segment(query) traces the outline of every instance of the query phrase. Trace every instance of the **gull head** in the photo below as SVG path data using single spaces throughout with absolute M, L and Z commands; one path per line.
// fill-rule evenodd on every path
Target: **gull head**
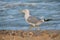
M 24 9 L 23 11 L 22 9 L 22 13 L 27 14 L 29 14 L 29 10 L 28 9 Z

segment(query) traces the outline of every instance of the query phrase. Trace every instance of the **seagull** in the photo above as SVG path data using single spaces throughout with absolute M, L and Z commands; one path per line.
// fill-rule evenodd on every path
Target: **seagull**
M 27 9 L 25 9 L 20 12 L 24 13 L 24 17 L 26 22 L 32 26 L 34 27 L 38 26 L 44 22 L 47 21 L 51 20 L 49 19 L 43 19 L 43 17 L 39 18 L 38 18 L 34 16 L 30 15 L 30 11 Z

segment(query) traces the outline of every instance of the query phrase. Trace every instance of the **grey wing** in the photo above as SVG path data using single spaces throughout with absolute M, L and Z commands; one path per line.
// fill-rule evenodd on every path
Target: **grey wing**
M 30 23 L 34 23 L 35 25 L 38 21 L 39 23 L 39 19 L 35 17 L 31 16 L 26 20 Z

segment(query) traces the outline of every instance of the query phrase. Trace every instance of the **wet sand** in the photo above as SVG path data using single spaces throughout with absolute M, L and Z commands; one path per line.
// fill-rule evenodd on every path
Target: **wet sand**
M 0 30 L 0 40 L 60 40 L 60 30 L 42 30 L 44 31 L 38 30 L 27 30 L 29 31 L 25 30 Z

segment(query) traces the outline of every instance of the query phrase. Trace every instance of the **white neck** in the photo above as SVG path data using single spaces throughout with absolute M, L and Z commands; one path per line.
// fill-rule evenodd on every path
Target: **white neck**
M 29 13 L 25 13 L 25 17 L 24 15 L 25 19 L 26 21 L 30 15 Z

